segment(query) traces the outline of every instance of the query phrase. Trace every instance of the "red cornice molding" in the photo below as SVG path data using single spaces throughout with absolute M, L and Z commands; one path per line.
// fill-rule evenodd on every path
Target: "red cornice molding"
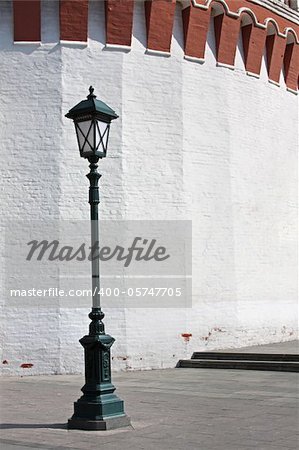
M 262 57 L 266 50 L 269 81 L 278 84 L 283 70 L 287 88 L 293 92 L 297 92 L 297 83 L 299 71 L 298 55 L 299 39 L 298 15 L 293 11 L 288 15 L 287 8 L 277 8 L 268 1 L 263 4 L 261 0 L 181 0 L 185 59 L 204 63 L 206 43 L 211 16 L 214 22 L 217 64 L 233 69 L 237 44 L 241 33 L 243 44 L 245 69 L 249 75 L 260 76 Z M 170 56 L 176 5 L 176 0 L 145 0 L 144 7 L 147 41 L 147 52 L 158 53 L 166 56 Z M 105 0 L 106 34 L 106 45 L 130 51 L 133 28 L 134 0 Z M 60 0 L 59 20 L 60 24 L 60 42 L 64 44 L 69 42 L 88 44 L 88 0 Z M 14 24 L 14 42 L 41 42 L 40 0 L 13 0 Z

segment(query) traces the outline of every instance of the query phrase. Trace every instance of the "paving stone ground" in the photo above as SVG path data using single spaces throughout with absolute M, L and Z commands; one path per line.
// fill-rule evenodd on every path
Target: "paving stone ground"
M 59 376 L 9 377 L 1 379 L 1 433 L 0 446 L 1 450 L 50 449 L 63 450 L 69 449 L 80 450 L 113 449 L 129 450 L 177 450 L 236 450 L 251 449 L 266 450 L 294 450 L 299 448 L 298 431 L 298 373 L 201 369 L 169 369 L 152 371 L 117 373 L 113 375 L 113 381 L 117 388 L 117 394 L 125 400 L 126 410 L 132 421 L 132 428 L 128 428 L 105 432 L 91 432 L 66 429 L 66 421 L 72 414 L 72 404 L 79 396 L 83 381 L 83 376 Z M 280 344 L 276 347 L 280 353 L 282 345 L 288 353 L 294 352 L 295 345 Z

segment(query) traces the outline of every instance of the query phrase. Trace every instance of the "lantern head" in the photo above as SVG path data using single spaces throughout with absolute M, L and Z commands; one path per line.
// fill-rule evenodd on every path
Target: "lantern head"
M 118 115 L 105 103 L 97 99 L 94 93 L 94 88 L 90 85 L 88 98 L 82 101 L 75 106 L 67 113 L 65 117 L 72 119 L 74 122 L 79 149 L 81 157 L 88 158 L 95 156 L 98 158 L 106 157 L 110 126 L 111 121 L 119 117 Z

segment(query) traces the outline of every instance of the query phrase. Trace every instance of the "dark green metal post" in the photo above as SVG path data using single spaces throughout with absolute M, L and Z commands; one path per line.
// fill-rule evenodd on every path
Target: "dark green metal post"
M 90 166 L 90 173 L 86 175 L 90 182 L 89 195 L 90 212 L 91 226 L 91 247 L 92 249 L 99 245 L 99 238 L 98 215 L 98 204 L 100 203 L 99 194 L 99 190 L 98 183 L 101 176 L 97 170 L 98 165 L 97 164 L 99 158 L 97 156 L 93 156 L 89 158 Z M 101 309 L 100 298 L 100 285 L 99 262 L 99 258 L 92 258 L 92 307 Z
M 110 348 L 114 342 L 114 338 L 106 334 L 103 322 L 104 314 L 101 309 L 100 300 L 100 289 L 99 260 L 95 258 L 92 262 L 92 274 L 93 306 L 89 317 L 91 321 L 89 328 L 89 334 L 83 337 L 80 342 L 84 348 L 85 358 L 85 384 L 82 388 L 83 395 L 74 404 L 74 413 L 72 417 L 68 422 L 68 428 L 73 429 L 96 430 L 105 430 L 127 426 L 130 424 L 130 420 L 124 411 L 124 402 L 114 393 L 115 387 L 111 382 L 111 365 Z M 91 225 L 91 246 L 98 245 L 99 240 L 98 217 L 99 192 L 98 183 L 101 176 L 97 170 L 98 156 L 93 156 L 89 158 L 90 166 L 90 172 L 87 176 L 90 182 L 89 196 Z

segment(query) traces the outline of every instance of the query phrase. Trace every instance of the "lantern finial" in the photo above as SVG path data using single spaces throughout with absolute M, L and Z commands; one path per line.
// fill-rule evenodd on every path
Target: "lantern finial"
M 96 95 L 94 95 L 94 89 L 91 85 L 89 88 L 89 96 L 88 94 L 87 99 L 97 98 L 96 97 Z

